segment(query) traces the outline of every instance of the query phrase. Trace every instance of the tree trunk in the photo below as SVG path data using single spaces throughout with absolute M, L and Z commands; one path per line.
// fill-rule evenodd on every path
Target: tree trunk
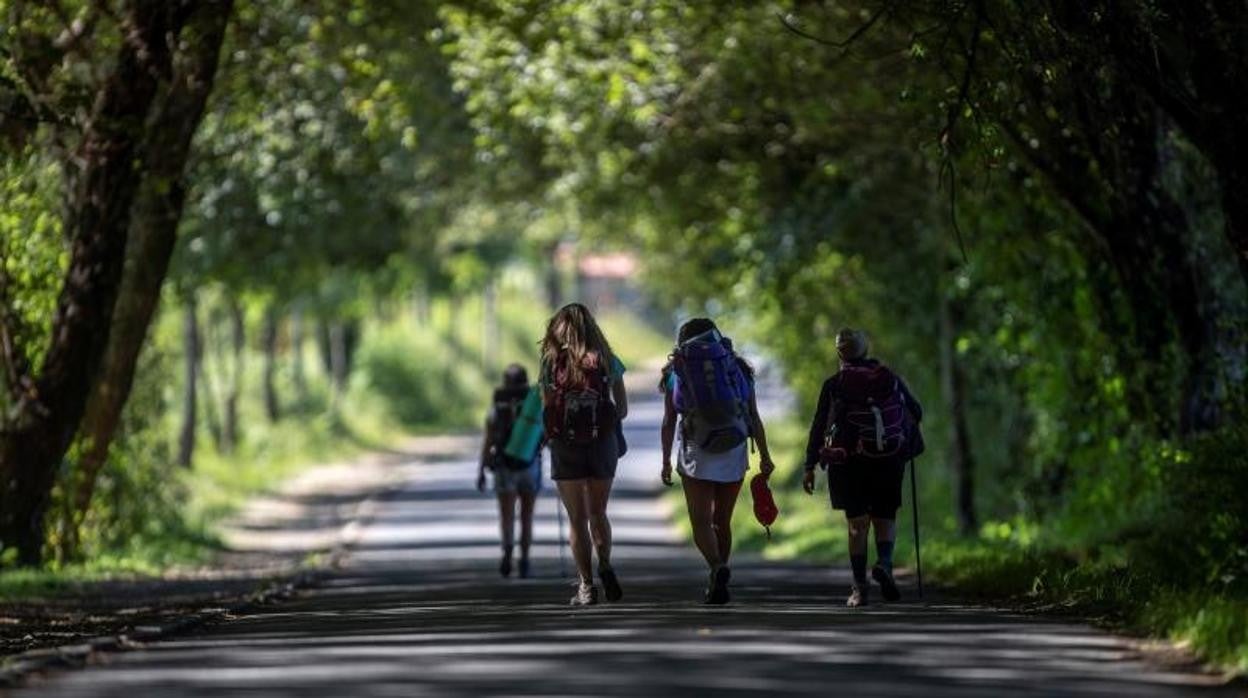
M 244 362 L 245 336 L 245 325 L 243 311 L 237 299 L 231 296 L 227 298 L 226 308 L 229 327 L 229 334 L 231 366 L 223 404 L 222 453 L 232 454 L 238 445 L 240 437 L 238 417 L 238 403 L 242 391 Z
M 277 362 L 277 348 L 278 330 L 276 309 L 270 305 L 266 310 L 262 332 L 263 355 L 264 359 L 263 372 L 263 392 L 266 414 L 270 422 L 276 423 L 280 418 L 280 406 L 275 384 L 275 377 Z
M 334 372 L 334 367 L 332 355 L 331 323 L 323 317 L 318 318 L 316 329 L 316 341 L 318 349 L 318 354 L 321 358 L 322 366 L 325 375 L 331 378 L 331 383 Z
M 346 384 L 348 373 L 348 350 L 347 331 L 342 321 L 334 320 L 328 326 L 331 388 L 331 412 L 337 414 L 341 404 L 341 400 L 346 388 Z
M 342 383 L 345 389 L 350 375 L 354 368 L 357 351 L 361 337 L 362 324 L 359 319 L 353 318 L 344 322 L 344 365 L 341 377 Z
M 499 344 L 499 322 L 497 308 L 497 289 L 494 281 L 489 281 L 483 290 L 482 301 L 483 310 L 482 315 L 482 366 L 486 373 L 492 375 L 497 365 Z
M 978 529 L 977 517 L 974 499 L 974 461 L 971 449 L 966 411 L 964 367 L 957 355 L 957 333 L 963 311 L 960 300 L 949 297 L 950 291 L 946 290 L 941 295 L 940 315 L 941 352 L 940 359 L 942 389 L 950 431 L 948 456 L 953 475 L 955 488 L 955 508 L 959 531 L 965 535 L 973 535 Z
M 64 234 L 69 242 L 68 263 L 51 323 L 52 330 L 37 373 L 12 377 L 9 393 L 16 396 L 0 433 L 0 547 L 16 549 L 19 564 L 36 566 L 42 559 L 45 517 L 57 470 L 79 427 L 91 386 L 107 350 L 113 309 L 122 279 L 131 214 L 146 163 L 139 163 L 145 121 L 157 96 L 160 78 L 171 71 L 168 40 L 180 34 L 176 8 L 159 0 L 135 0 L 124 7 L 127 40 L 118 44 L 116 63 L 98 91 L 75 150 L 66 163 Z M 9 344 L 3 348 L 6 368 L 26 371 L 32 362 L 17 354 L 21 350 Z
M 562 298 L 560 272 L 557 257 L 558 243 L 552 245 L 546 250 L 544 271 L 546 296 L 547 304 L 552 312 L 562 306 Z
M 208 348 L 214 348 L 214 353 L 217 357 L 214 363 L 220 367 L 223 363 L 218 352 L 219 344 L 213 339 L 211 330 L 212 324 L 210 315 L 209 324 L 201 325 L 200 340 L 200 355 L 196 363 L 199 378 L 198 385 L 203 389 L 198 391 L 201 398 L 205 423 L 216 449 L 220 452 L 222 447 L 223 439 L 223 429 L 218 409 L 220 393 L 213 371 L 208 370 L 208 363 L 205 359 L 204 350 Z
M 415 318 L 418 326 L 422 328 L 427 327 L 431 320 L 431 303 L 430 294 L 427 286 L 421 285 L 415 291 L 413 300 L 414 304 Z
M 306 373 L 303 351 L 304 347 L 304 316 L 302 308 L 296 305 L 292 312 L 290 320 L 290 346 L 292 366 L 292 377 L 297 399 L 301 405 L 307 402 L 308 396 Z
M 112 326 L 102 367 L 89 396 L 80 433 L 86 445 L 72 487 L 77 528 L 89 509 L 97 477 L 105 462 L 133 384 L 135 371 L 149 326 L 159 304 L 160 292 L 173 253 L 185 198 L 184 168 L 190 153 L 191 144 L 213 84 L 229 13 L 227 3 L 217 2 L 222 8 L 203 7 L 189 18 L 180 59 L 174 62 L 174 79 L 160 95 L 146 129 L 143 158 L 148 170 L 139 189 L 132 217 L 123 276 L 112 318 Z
M 192 467 L 196 440 L 198 397 L 198 382 L 202 357 L 202 343 L 199 325 L 197 299 L 192 291 L 185 300 L 184 335 L 185 367 L 184 374 L 183 415 L 179 438 L 178 464 L 186 469 Z

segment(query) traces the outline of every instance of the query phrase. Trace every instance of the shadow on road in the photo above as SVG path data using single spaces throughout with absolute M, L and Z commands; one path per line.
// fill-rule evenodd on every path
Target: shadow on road
M 622 463 L 613 511 L 617 544 L 616 565 L 627 591 L 624 602 L 576 610 L 565 605 L 573 589 L 560 575 L 558 522 L 549 488 L 539 502 L 533 580 L 502 580 L 494 570 L 498 553 L 494 501 L 471 490 L 476 470 L 469 454 L 423 462 L 404 485 L 380 501 L 346 564 L 321 586 L 287 602 L 133 652 L 106 656 L 98 667 L 62 674 L 22 695 L 93 696 L 201 695 L 330 696 L 634 695 L 967 696 L 1163 696 L 1226 692 L 1200 687 L 1209 677 L 1164 670 L 1146 661 L 1130 642 L 1083 626 L 950 603 L 901 603 L 851 611 L 840 605 L 848 579 L 844 571 L 746 561 L 735 568 L 733 604 L 717 609 L 699 604 L 705 578 L 701 562 L 671 527 L 671 510 L 656 492 L 658 403 L 646 400 L 635 407 L 628 434 L 633 449 Z

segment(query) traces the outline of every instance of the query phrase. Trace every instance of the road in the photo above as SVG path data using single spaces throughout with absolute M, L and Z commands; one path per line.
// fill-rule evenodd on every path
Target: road
M 57 672 L 15 694 L 24 697 L 79 696 L 471 696 L 498 695 L 612 696 L 718 695 L 993 696 L 1133 696 L 1230 695 L 1232 689 L 1207 687 L 1211 678 L 1155 664 L 1127 640 L 1078 624 L 941 601 L 905 602 L 852 611 L 843 607 L 847 571 L 738 560 L 732 605 L 706 608 L 700 602 L 705 573 L 692 548 L 680 541 L 656 482 L 658 402 L 636 404 L 627 429 L 632 450 L 622 463 L 611 508 L 616 538 L 615 564 L 625 586 L 624 601 L 581 610 L 567 607 L 572 582 L 560 577 L 555 501 L 549 488 L 539 503 L 533 580 L 503 580 L 498 575 L 494 501 L 473 491 L 474 464 L 468 443 L 421 463 L 403 485 L 379 500 L 347 560 L 325 583 L 290 600 L 183 635 L 100 658 L 86 669 Z

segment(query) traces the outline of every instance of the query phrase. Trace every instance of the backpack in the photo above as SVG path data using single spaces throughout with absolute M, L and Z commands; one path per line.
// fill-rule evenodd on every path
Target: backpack
M 824 458 L 835 464 L 843 463 L 848 456 L 857 456 L 872 460 L 901 460 L 911 457 L 914 427 L 899 380 L 886 366 L 876 363 L 861 365 L 846 365 L 837 374 L 840 395 L 833 409 L 823 451 Z
M 713 331 L 690 339 L 676 348 L 672 360 L 675 381 L 673 387 L 673 404 L 682 417 L 682 433 L 685 439 L 709 453 L 727 452 L 743 443 L 750 435 L 748 417 L 753 388 L 732 348 L 732 341 Z
M 512 388 L 508 387 L 498 388 L 494 391 L 489 424 L 489 451 L 490 457 L 487 462 L 490 468 L 496 470 L 502 468 L 517 470 L 527 469 L 531 463 L 506 454 L 505 447 L 518 421 L 522 406 L 529 392 L 528 386 Z
M 610 434 L 614 438 L 614 407 L 609 398 L 610 378 L 603 360 L 595 354 L 586 356 L 582 381 L 574 380 L 567 366 L 567 356 L 561 356 L 543 381 L 543 418 L 545 430 L 549 438 L 571 445 L 584 446 L 596 443 L 600 437 Z

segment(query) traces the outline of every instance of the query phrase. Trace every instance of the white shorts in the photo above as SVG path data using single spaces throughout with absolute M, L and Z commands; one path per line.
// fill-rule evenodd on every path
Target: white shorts
M 731 450 L 721 453 L 707 453 L 694 444 L 689 443 L 682 438 L 679 449 L 677 468 L 682 475 L 696 479 L 725 483 L 733 483 L 743 481 L 749 466 L 748 440 Z

